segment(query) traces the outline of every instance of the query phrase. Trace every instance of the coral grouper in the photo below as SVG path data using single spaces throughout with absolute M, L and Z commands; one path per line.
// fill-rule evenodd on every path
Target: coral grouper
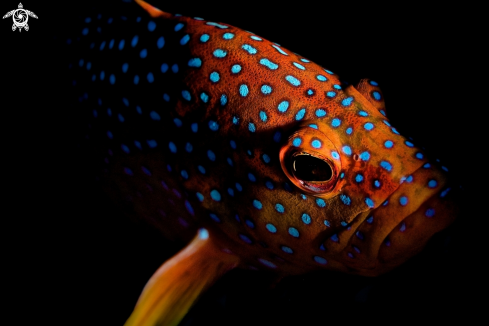
M 68 41 L 72 50 L 71 70 L 83 111 L 89 121 L 88 140 L 100 159 L 101 178 L 113 199 L 159 229 L 168 238 L 188 241 L 188 246 L 164 264 L 149 281 L 126 325 L 176 325 L 200 294 L 225 272 L 233 268 L 247 268 L 273 271 L 278 278 L 323 269 L 367 276 L 379 275 L 401 264 L 421 250 L 433 234 L 447 227 L 456 218 L 455 189 L 447 183 L 446 167 L 428 161 L 424 152 L 398 133 L 388 120 L 381 91 L 374 80 L 361 80 L 356 87 L 342 83 L 334 73 L 275 43 L 230 25 L 166 13 L 142 1 L 136 0 L 147 11 L 137 18 L 97 15 L 86 17 L 78 36 Z

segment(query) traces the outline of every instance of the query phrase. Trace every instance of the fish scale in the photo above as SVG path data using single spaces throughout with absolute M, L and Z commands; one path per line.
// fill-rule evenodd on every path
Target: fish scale
M 268 40 L 226 24 L 167 14 L 138 1 L 153 17 L 112 17 L 100 16 L 87 18 L 78 38 L 72 44 L 74 85 L 79 89 L 81 108 L 90 122 L 88 138 L 103 167 L 102 179 L 105 188 L 114 201 L 156 227 L 169 239 L 191 241 L 197 229 L 201 227 L 199 242 L 211 237 L 223 260 L 239 258 L 237 267 L 270 270 L 282 276 L 323 269 L 373 276 L 383 273 L 397 266 L 419 251 L 432 235 L 451 224 L 456 214 L 444 171 L 427 162 L 426 155 L 396 131 L 385 116 L 383 96 L 376 82 L 364 79 L 355 87 L 341 82 L 335 74 Z M 331 169 L 331 179 L 318 181 L 303 180 L 296 177 L 295 165 L 305 155 L 312 157 Z

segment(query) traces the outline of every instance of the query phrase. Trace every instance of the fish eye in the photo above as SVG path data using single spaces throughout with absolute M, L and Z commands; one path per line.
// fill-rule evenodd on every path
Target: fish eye
M 293 157 L 292 162 L 292 167 L 291 171 L 296 178 L 302 181 L 309 182 L 326 182 L 332 179 L 333 174 L 333 170 L 329 163 L 321 159 L 306 153 L 301 153 Z

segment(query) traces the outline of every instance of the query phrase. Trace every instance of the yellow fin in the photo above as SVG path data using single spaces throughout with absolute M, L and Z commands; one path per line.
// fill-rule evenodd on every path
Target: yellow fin
M 161 17 L 167 17 L 167 18 L 171 16 L 171 14 L 165 12 L 149 4 L 144 1 L 140 0 L 135 0 L 135 2 L 139 5 L 146 11 L 154 18 Z
M 162 265 L 150 279 L 142 291 L 135 308 L 128 320 L 126 321 L 125 326 L 170 326 L 177 325 L 185 315 L 200 294 L 226 272 L 238 265 L 239 261 L 237 256 L 223 252 L 212 242 L 212 238 L 206 229 L 200 229 L 197 235 L 190 244 Z

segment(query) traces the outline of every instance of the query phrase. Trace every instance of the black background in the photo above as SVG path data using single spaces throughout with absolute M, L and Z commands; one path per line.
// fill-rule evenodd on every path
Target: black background
M 367 77 L 378 82 L 383 91 L 390 120 L 403 135 L 410 136 L 434 158 L 440 158 L 465 189 L 468 199 L 463 205 L 461 216 L 453 228 L 450 245 L 442 248 L 437 245 L 398 270 L 374 280 L 328 273 L 286 279 L 274 289 L 267 289 L 265 278 L 256 273 L 237 271 L 230 272 L 202 297 L 182 323 L 186 325 L 285 324 L 318 325 L 340 323 L 398 323 L 408 318 L 441 322 L 462 318 L 467 322 L 482 315 L 481 307 L 487 299 L 484 263 L 487 255 L 484 221 L 488 214 L 483 208 L 487 182 L 485 129 L 487 108 L 483 44 L 488 40 L 477 17 L 482 8 L 456 5 L 420 6 L 405 1 L 382 5 L 366 2 L 360 6 L 346 1 L 297 2 L 293 3 L 262 1 L 153 1 L 155 5 L 165 11 L 233 25 L 265 37 L 331 70 L 351 83 Z M 24 325 L 30 319 L 44 323 L 66 325 L 122 325 L 129 315 L 144 284 L 159 265 L 180 248 L 167 243 L 151 228 L 128 220 L 108 202 L 84 167 L 86 163 L 75 146 L 77 137 L 70 93 L 69 81 L 63 69 L 63 38 L 73 33 L 73 22 L 87 12 L 95 1 L 49 2 L 23 1 L 24 9 L 32 10 L 39 18 L 29 18 L 30 31 L 11 32 L 12 18 L 0 20 L 1 72 L 0 105 L 2 181 L 1 243 L 4 307 L 10 325 Z M 127 7 L 118 1 L 105 1 L 103 7 L 115 13 Z M 17 7 L 17 0 L 1 3 L 1 15 Z

